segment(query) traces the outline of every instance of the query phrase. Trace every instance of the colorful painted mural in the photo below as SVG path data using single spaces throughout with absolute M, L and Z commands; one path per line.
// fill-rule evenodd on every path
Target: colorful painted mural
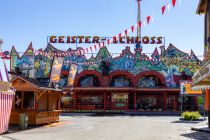
M 34 50 L 32 46 L 32 43 L 30 43 L 29 47 L 27 49 L 24 54 L 20 57 L 15 48 L 13 46 L 10 54 L 11 56 L 11 70 L 14 71 L 17 66 L 21 71 L 23 73 L 28 76 L 32 78 L 34 78 Z
M 147 56 L 146 54 L 142 53 L 142 48 L 138 48 L 134 50 L 134 53 L 131 52 L 130 47 L 127 46 L 118 57 L 113 58 L 109 52 L 106 47 L 101 48 L 98 53 L 94 58 L 93 54 L 89 60 L 84 55 L 80 55 L 72 54 L 74 55 L 64 57 L 64 61 L 62 66 L 61 77 L 59 82 L 59 86 L 63 87 L 67 85 L 67 81 L 70 68 L 70 64 L 73 62 L 78 64 L 77 74 L 85 70 L 97 70 L 98 72 L 102 72 L 102 61 L 108 63 L 109 71 L 110 72 L 118 70 L 125 70 L 135 75 L 145 71 L 155 71 L 160 73 L 165 77 L 167 87 L 172 88 L 177 88 L 179 85 L 179 80 L 189 80 L 192 76 L 201 66 L 201 62 L 194 53 L 192 50 L 190 54 L 185 53 L 181 51 L 171 44 L 170 44 L 166 50 L 164 46 L 160 46 L 160 54 L 156 47 L 154 51 L 151 56 Z M 40 54 L 34 57 L 35 78 L 49 78 L 50 76 L 52 66 L 53 58 L 49 56 L 41 55 Z M 11 69 L 17 66 L 21 68 L 24 64 L 24 67 L 29 67 L 33 66 L 32 59 L 28 62 L 28 58 L 25 58 L 25 56 L 19 57 L 17 53 L 15 53 L 14 47 L 11 52 Z M 57 49 L 50 44 L 49 43 L 44 51 L 45 53 L 53 52 L 64 52 Z M 148 83 L 148 80 L 153 80 L 151 79 L 145 78 L 140 81 L 142 83 Z M 154 84 L 150 85 L 154 87 L 155 80 L 153 78 Z M 77 48 L 78 50 L 83 48 Z M 90 62 L 95 62 L 93 63 L 90 64 Z M 90 65 L 87 65 L 88 62 Z M 27 64 L 24 63 L 27 62 Z
M 153 88 L 157 87 L 157 88 L 161 87 L 160 83 L 158 78 L 154 76 L 145 76 L 147 77 L 143 77 L 138 80 L 138 87 L 145 88 Z

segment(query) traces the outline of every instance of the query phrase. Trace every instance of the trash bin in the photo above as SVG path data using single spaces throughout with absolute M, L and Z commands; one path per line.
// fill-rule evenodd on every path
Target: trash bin
M 26 129 L 28 126 L 28 115 L 26 114 L 19 114 L 19 123 L 20 129 Z

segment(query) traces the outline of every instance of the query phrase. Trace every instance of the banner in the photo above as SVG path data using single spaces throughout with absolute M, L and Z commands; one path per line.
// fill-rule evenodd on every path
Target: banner
M 64 59 L 63 57 L 55 57 L 53 63 L 52 70 L 51 74 L 50 83 L 55 83 L 59 82 L 60 78 L 60 74 L 61 72 L 62 66 Z
M 73 86 L 75 77 L 77 72 L 77 67 L 79 66 L 75 64 L 71 64 L 68 78 L 68 86 Z

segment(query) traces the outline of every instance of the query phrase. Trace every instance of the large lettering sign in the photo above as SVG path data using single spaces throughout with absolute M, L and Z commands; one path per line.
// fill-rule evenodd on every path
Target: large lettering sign
M 127 37 L 124 36 L 116 38 L 118 37 L 109 38 L 111 37 L 103 37 L 93 36 L 95 37 L 87 36 L 49 36 L 47 40 L 48 40 L 48 43 L 65 43 L 69 44 L 84 43 L 90 44 L 91 43 L 100 43 L 108 41 L 109 40 L 107 39 L 112 40 L 112 44 L 135 44 L 139 43 L 144 44 L 164 44 L 165 42 L 165 38 L 161 37 L 151 37 L 145 36 L 141 38 L 139 37 L 131 37 L 127 36 Z

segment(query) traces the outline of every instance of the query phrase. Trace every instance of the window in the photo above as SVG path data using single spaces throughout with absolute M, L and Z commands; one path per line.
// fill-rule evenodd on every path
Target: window
M 94 75 L 88 75 L 81 77 L 79 80 L 79 86 L 82 87 L 96 87 L 100 86 L 100 83 L 98 77 Z
M 123 75 L 121 76 L 115 76 L 112 78 L 111 85 L 113 87 L 131 87 L 132 86 L 131 79 L 128 77 Z
M 138 87 L 147 88 L 151 88 L 160 87 L 161 85 L 161 83 L 159 79 L 157 78 L 159 77 L 151 76 L 144 76 L 146 77 L 141 77 L 138 81 Z
M 23 104 L 23 108 L 29 110 L 33 109 L 34 107 L 34 92 L 24 92 Z

